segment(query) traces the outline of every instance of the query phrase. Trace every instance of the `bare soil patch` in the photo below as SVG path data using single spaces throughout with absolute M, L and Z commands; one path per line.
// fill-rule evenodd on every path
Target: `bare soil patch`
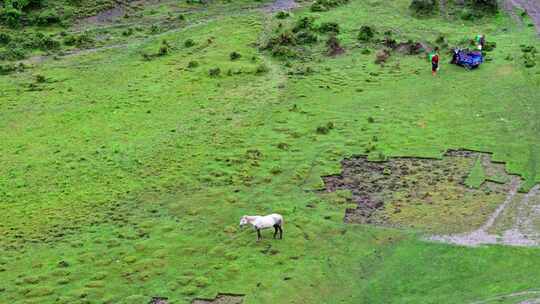
M 196 299 L 191 303 L 194 304 L 239 304 L 243 303 L 243 300 L 244 296 L 242 295 L 219 294 L 218 294 L 215 299 Z
M 269 13 L 283 11 L 288 11 L 298 7 L 299 5 L 293 0 L 275 0 L 271 5 L 267 6 L 264 10 Z
M 351 194 L 350 202 L 354 203 L 357 207 L 346 209 L 344 221 L 348 223 L 365 223 L 396 227 L 410 227 L 435 232 L 455 232 L 470 231 L 471 227 L 480 227 L 505 198 L 507 194 L 512 188 L 510 176 L 504 171 L 504 164 L 492 162 L 490 154 L 460 150 L 451 150 L 446 153 L 442 159 L 434 159 L 399 157 L 381 161 L 370 161 L 363 155 L 342 160 L 342 174 L 322 177 L 325 184 L 324 191 L 328 193 L 340 190 L 349 190 Z M 481 161 L 485 172 L 485 179 L 477 189 L 466 186 L 465 182 L 476 161 Z
M 503 8 L 508 12 L 515 18 L 520 18 L 516 15 L 515 10 L 516 8 L 521 9 L 526 11 L 526 12 L 532 20 L 536 27 L 538 33 L 540 34 L 540 0 L 505 0 L 504 3 Z

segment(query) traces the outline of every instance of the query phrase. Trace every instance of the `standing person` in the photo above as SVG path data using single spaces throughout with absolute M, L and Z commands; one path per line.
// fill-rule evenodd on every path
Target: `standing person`
M 480 35 L 480 34 L 476 36 L 476 39 L 478 50 L 481 51 L 484 49 L 485 41 L 485 36 L 484 34 Z
M 432 67 L 432 75 L 435 77 L 439 68 L 439 59 L 438 48 L 435 48 L 434 52 L 430 55 Z

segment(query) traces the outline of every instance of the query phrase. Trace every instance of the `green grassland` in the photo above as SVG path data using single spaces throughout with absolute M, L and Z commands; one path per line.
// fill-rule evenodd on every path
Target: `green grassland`
M 535 248 L 490 247 L 466 248 L 422 241 L 422 231 L 343 224 L 347 201 L 336 195 L 332 200 L 313 191 L 322 188 L 321 176 L 340 172 L 340 161 L 347 156 L 368 153 L 389 156 L 441 157 L 446 150 L 460 148 L 492 152 L 494 160 L 507 162 L 507 171 L 524 176 L 524 191 L 540 181 L 540 99 L 540 63 L 530 69 L 523 66 L 520 45 L 540 46 L 535 29 L 520 25 L 503 13 L 475 22 L 438 18 L 412 19 L 408 10 L 409 1 L 355 1 L 323 13 L 312 13 L 306 7 L 295 11 L 283 24 L 293 23 L 303 16 L 314 16 L 317 23 L 338 22 L 345 53 L 335 57 L 325 56 L 324 39 L 308 50 L 310 58 L 282 60 L 256 46 L 272 35 L 279 21 L 263 10 L 251 9 L 188 15 L 199 23 L 135 39 L 122 38 L 123 46 L 45 61 L 21 72 L 0 77 L 0 204 L 3 216 L 0 222 L 0 303 L 148 303 L 151 296 L 168 296 L 171 303 L 189 303 L 195 297 L 213 298 L 218 292 L 245 294 L 245 303 L 465 303 L 540 287 L 540 251 Z M 498 45 L 489 55 L 492 59 L 473 72 L 449 64 L 446 52 L 438 77 L 432 77 L 425 55 L 392 55 L 384 67 L 374 63 L 375 50 L 365 55 L 356 38 L 361 25 L 374 25 L 378 32 L 394 29 L 396 39 L 433 41 L 442 33 L 451 45 L 482 32 Z M 240 215 L 279 212 L 285 216 L 284 239 L 276 242 L 266 230 L 263 242 L 256 243 L 254 232 L 237 228 Z M 165 55 L 145 60 L 142 54 L 156 54 L 165 40 L 170 47 Z M 222 73 L 211 78 L 208 71 L 217 67 Z M 323 135 L 317 127 L 334 125 Z M 229 59 L 232 51 L 242 54 L 238 60 Z M 189 38 L 196 43 L 189 48 L 184 44 Z

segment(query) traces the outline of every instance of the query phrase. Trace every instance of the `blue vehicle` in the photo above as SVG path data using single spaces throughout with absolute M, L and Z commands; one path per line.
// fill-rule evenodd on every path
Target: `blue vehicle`
M 454 49 L 454 52 L 451 63 L 464 67 L 469 70 L 476 68 L 481 64 L 482 64 L 484 60 L 481 52 L 477 51 L 470 51 L 466 49 L 465 50 L 461 49 Z

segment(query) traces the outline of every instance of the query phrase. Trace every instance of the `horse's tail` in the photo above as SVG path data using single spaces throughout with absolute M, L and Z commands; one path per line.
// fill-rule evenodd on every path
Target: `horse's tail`
M 280 215 L 279 219 L 280 221 L 280 227 L 282 227 L 283 229 L 284 224 L 284 220 L 283 216 Z

